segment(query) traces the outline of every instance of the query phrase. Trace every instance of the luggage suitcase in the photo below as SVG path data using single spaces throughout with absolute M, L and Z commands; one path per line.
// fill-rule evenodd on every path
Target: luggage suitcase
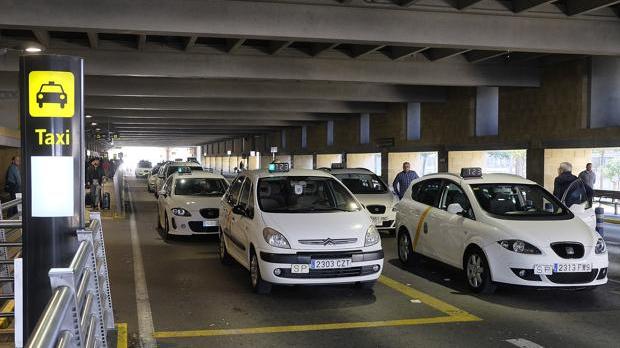
M 104 193 L 103 194 L 103 198 L 101 202 L 101 209 L 110 209 L 110 193 L 106 192 Z

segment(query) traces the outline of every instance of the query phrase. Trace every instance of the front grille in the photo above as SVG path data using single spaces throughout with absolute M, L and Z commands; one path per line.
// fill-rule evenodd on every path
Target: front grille
M 386 210 L 386 206 L 380 205 L 367 205 L 366 207 L 369 212 L 373 214 L 384 214 Z
M 199 211 L 202 217 L 208 219 L 215 219 L 219 217 L 219 209 L 215 208 L 204 208 Z
M 214 226 L 204 227 L 202 221 L 190 221 L 188 224 L 192 232 L 198 232 L 207 233 L 212 232 L 210 233 L 215 233 L 219 232 L 219 228 L 218 226 Z
M 606 268 L 601 268 L 599 273 L 596 279 L 598 280 L 603 279 L 607 276 L 607 273 L 608 269 Z
M 580 243 L 570 242 L 562 242 L 558 243 L 551 243 L 551 247 L 555 252 L 559 256 L 565 259 L 578 259 L 583 257 L 585 252 L 584 246 Z
M 580 284 L 589 283 L 594 280 L 598 273 L 598 269 L 594 269 L 590 272 L 582 272 L 560 273 L 555 273 L 552 275 L 547 275 L 547 278 L 552 282 L 558 284 Z
M 331 269 L 315 270 L 311 269 L 308 273 L 291 273 L 291 269 L 281 269 L 280 277 L 285 278 L 306 279 L 329 278 L 334 278 L 353 277 L 369 275 L 378 272 L 373 271 L 373 266 L 363 266 L 359 267 L 354 267 L 339 269 Z
M 315 239 L 299 240 L 300 245 L 301 244 L 308 245 L 321 245 L 325 246 L 330 245 L 336 245 L 351 244 L 356 243 L 358 239 L 356 238 L 333 239 L 328 238 L 326 239 Z

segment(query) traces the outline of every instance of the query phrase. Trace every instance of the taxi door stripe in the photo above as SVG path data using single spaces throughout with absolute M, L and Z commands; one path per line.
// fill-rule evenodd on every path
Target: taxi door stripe
M 431 211 L 432 207 L 428 207 L 421 215 L 421 216 L 416 229 L 416 232 L 412 246 L 412 250 L 415 251 L 419 238 L 421 229 L 424 223 L 424 221 L 430 211 Z

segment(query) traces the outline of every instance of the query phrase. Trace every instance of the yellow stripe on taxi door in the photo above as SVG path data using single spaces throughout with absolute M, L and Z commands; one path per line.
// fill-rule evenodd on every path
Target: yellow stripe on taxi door
M 412 250 L 415 251 L 417 245 L 419 240 L 420 232 L 424 223 L 424 221 L 430 211 L 431 211 L 432 207 L 427 207 L 421 215 L 420 219 L 417 226 L 415 235 L 412 246 Z

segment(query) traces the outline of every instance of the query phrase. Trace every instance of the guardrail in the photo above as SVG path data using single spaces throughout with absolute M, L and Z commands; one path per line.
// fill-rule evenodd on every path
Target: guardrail
M 90 214 L 91 221 L 87 229 L 77 231 L 79 246 L 73 259 L 67 268 L 54 268 L 49 271 L 49 275 L 52 288 L 52 296 L 26 345 L 29 348 L 68 347 L 108 347 L 108 341 L 107 332 L 114 329 L 114 322 L 106 257 L 100 213 L 94 212 Z
M 18 288 L 13 285 L 15 281 L 14 259 L 20 257 L 22 248 L 21 237 L 21 232 L 22 222 L 19 218 L 22 200 L 21 197 L 7 202 L 0 202 L 0 301 L 3 301 L 0 305 L 0 332 L 6 334 L 10 334 L 14 333 L 14 329 L 9 327 L 11 323 L 11 318 L 15 318 L 15 305 L 16 289 L 18 293 L 21 287 Z M 3 220 L 3 212 L 11 208 L 17 207 L 17 215 L 9 216 L 10 220 Z
M 594 190 L 594 194 L 595 198 L 598 198 L 598 203 L 601 204 L 609 205 L 614 207 L 614 215 L 619 215 L 620 197 L 620 191 L 606 190 Z M 608 199 L 611 201 L 603 201 L 603 199 Z

